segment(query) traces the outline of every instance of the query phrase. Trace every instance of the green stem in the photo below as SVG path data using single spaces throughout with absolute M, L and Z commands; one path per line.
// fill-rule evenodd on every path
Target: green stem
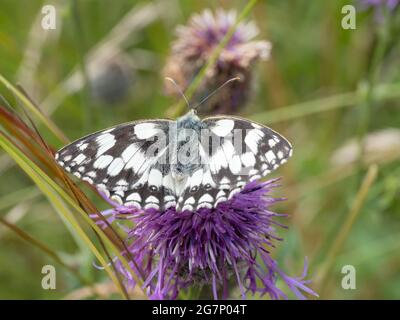
M 86 63 L 85 55 L 86 53 L 86 48 L 83 28 L 81 18 L 79 11 L 77 0 L 72 0 L 72 8 L 75 25 L 76 33 L 77 45 L 78 53 L 79 65 L 83 79 L 83 86 L 81 92 L 81 101 L 82 107 L 84 111 L 84 126 L 85 130 L 90 131 L 93 125 L 94 118 L 94 114 L 91 106 L 90 91 L 90 80 Z
M 368 170 L 357 193 L 357 194 L 348 214 L 347 218 L 340 229 L 331 247 L 328 252 L 327 256 L 317 275 L 316 280 L 316 286 L 321 288 L 319 291 L 322 291 L 323 287 L 326 283 L 325 280 L 336 260 L 336 258 L 343 246 L 356 220 L 359 215 L 364 204 L 366 200 L 370 189 L 377 176 L 378 170 L 377 165 L 371 165 Z
M 257 113 L 249 116 L 249 118 L 258 122 L 269 124 L 291 120 L 314 114 L 351 106 L 356 106 L 365 99 L 364 95 L 359 91 L 344 93 L 296 104 L 270 111 Z M 383 100 L 400 97 L 400 83 L 396 83 L 392 84 L 383 84 L 375 87 L 373 94 L 376 100 Z
M 0 74 L 0 82 L 9 90 L 26 106 L 27 110 L 36 116 L 40 121 L 44 123 L 49 130 L 61 141 L 64 143 L 68 143 L 69 141 L 63 133 L 51 119 L 40 111 L 37 106 L 35 106 L 29 98 L 14 86 L 5 78 Z
M 365 149 L 364 143 L 363 142 L 369 128 L 371 119 L 371 112 L 376 101 L 375 92 L 375 88 L 378 82 L 381 69 L 381 63 L 385 55 L 385 54 L 389 40 L 392 21 L 391 15 L 385 5 L 383 11 L 385 15 L 385 19 L 383 20 L 383 24 L 378 31 L 378 35 L 377 44 L 374 49 L 371 62 L 371 66 L 367 76 L 367 81 L 366 90 L 363 101 L 361 101 L 361 106 L 358 130 L 358 138 L 361 149 L 359 160 L 362 159 Z M 358 166 L 362 166 L 361 160 Z
M 4 209 L 15 205 L 22 202 L 21 201 L 21 199 L 23 199 L 22 201 L 27 201 L 33 199 L 37 197 L 42 194 L 38 190 L 35 186 L 31 186 L 26 188 L 9 193 L 1 198 L 0 199 L 0 210 L 4 210 Z
M 138 278 L 136 274 L 117 247 L 106 235 L 101 229 L 75 201 L 58 185 L 38 167 L 16 148 L 12 144 L 4 134 L 0 134 L 0 145 L 17 163 L 31 178 L 41 190 L 49 199 L 52 204 L 69 223 L 77 233 L 84 241 L 103 266 L 116 285 L 124 292 L 124 287 L 119 283 L 118 279 L 111 270 L 108 265 L 91 240 L 83 230 L 71 212 L 67 208 L 66 204 L 60 199 L 62 198 L 80 215 L 100 237 L 105 244 L 121 262 L 122 264 L 135 280 L 140 288 L 143 283 L 142 279 Z
M 37 248 L 48 256 L 61 266 L 73 274 L 78 278 L 81 283 L 91 288 L 90 282 L 85 278 L 75 269 L 63 261 L 61 257 L 44 243 L 38 240 L 27 233 L 15 225 L 0 217 L 0 223 L 18 235 L 22 239 L 31 245 Z

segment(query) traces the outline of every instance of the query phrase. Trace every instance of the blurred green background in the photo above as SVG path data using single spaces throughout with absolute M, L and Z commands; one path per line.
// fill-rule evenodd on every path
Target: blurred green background
M 294 146 L 294 157 L 274 175 L 284 177 L 277 196 L 286 196 L 289 200 L 275 208 L 277 212 L 289 213 L 288 230 L 277 230 L 284 240 L 273 254 L 287 273 L 294 276 L 301 273 L 304 256 L 309 258 L 311 286 L 325 299 L 400 299 L 400 84 L 400 51 L 397 12 L 392 13 L 390 27 L 374 10 L 357 9 L 356 30 L 346 30 L 341 27 L 342 7 L 350 1 L 270 0 L 258 2 L 248 18 L 256 21 L 260 31 L 257 39 L 270 40 L 273 46 L 270 60 L 257 63 L 251 101 L 241 110 L 241 115 L 264 122 L 287 137 Z M 163 117 L 168 107 L 176 103 L 176 99 L 165 96 L 162 70 L 174 39 L 176 26 L 185 23 L 192 14 L 207 8 L 243 9 L 246 1 L 144 1 L 122 0 L 52 1 L 2 0 L 0 14 L 0 73 L 13 83 L 19 83 L 44 112 L 49 114 L 71 140 L 100 129 L 133 119 Z M 101 283 L 107 278 L 105 272 L 94 268 L 92 256 L 79 250 L 59 217 L 33 184 L 3 151 L 0 156 L 0 215 L 52 248 L 94 283 Z M 78 280 L 40 251 L 22 240 L 14 233 L 0 224 L 0 299 L 32 299 L 87 298 Z M 41 269 L 46 263 L 57 266 L 57 290 L 43 290 L 41 286 Z M 57 30 L 45 31 L 41 28 L 42 5 L 53 4 L 57 10 Z M 356 269 L 356 290 L 346 290 L 341 287 L 343 265 L 353 265 Z M 370 165 L 375 163 L 379 166 L 376 178 L 360 195 L 360 187 Z M 102 54 L 107 54 L 114 49 L 117 57 L 109 65 L 99 62 Z M 84 85 L 78 72 L 85 58 L 88 84 Z M 15 99 L 3 85 L 0 94 L 14 105 Z M 43 130 L 42 135 L 57 148 L 62 146 Z M 106 292 L 102 298 L 112 297 Z M 360 144 L 362 156 L 358 158 Z

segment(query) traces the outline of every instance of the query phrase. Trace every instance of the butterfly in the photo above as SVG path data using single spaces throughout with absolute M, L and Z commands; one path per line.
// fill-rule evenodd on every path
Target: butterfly
M 229 200 L 249 182 L 264 177 L 284 163 L 292 154 L 291 144 L 282 136 L 268 127 L 242 118 L 230 116 L 213 116 L 202 119 L 198 117 L 195 109 L 191 109 L 187 114 L 174 121 L 165 119 L 141 120 L 123 124 L 88 135 L 64 147 L 55 154 L 55 158 L 60 166 L 80 179 L 93 185 L 101 192 L 118 204 L 143 209 L 155 209 L 161 211 L 173 208 L 178 212 L 189 210 L 194 211 L 203 208 L 215 208 L 219 203 Z

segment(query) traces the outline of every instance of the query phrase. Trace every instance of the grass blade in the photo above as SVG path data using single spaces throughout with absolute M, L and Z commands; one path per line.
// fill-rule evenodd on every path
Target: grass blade
M 6 136 L 2 133 L 0 136 L 0 144 L 3 148 L 31 178 L 37 185 L 40 189 L 49 199 L 51 203 L 73 227 L 80 237 L 91 250 L 102 265 L 106 270 L 112 280 L 119 286 L 120 285 L 117 279 L 100 253 L 80 226 L 76 219 L 68 209 L 61 199 L 62 198 L 77 211 L 96 233 L 100 236 L 101 240 L 105 243 L 106 247 L 111 249 L 139 285 L 142 283 L 120 252 L 120 248 L 117 248 L 114 244 L 97 224 L 93 222 L 84 210 L 59 186 L 38 167 L 32 162 L 8 140 Z
M 351 230 L 351 229 L 360 213 L 363 205 L 368 195 L 368 193 L 377 176 L 378 171 L 378 167 L 374 164 L 369 167 L 367 172 L 357 193 L 346 220 L 344 221 L 343 225 L 335 239 L 331 247 L 328 252 L 327 256 L 324 262 L 320 268 L 316 278 L 316 286 L 320 288 L 319 292 L 322 292 L 323 287 L 325 284 L 325 280 L 328 274 L 335 262 L 335 260 L 341 249 Z
M 0 73 L 0 82 L 8 89 L 23 103 L 26 108 L 40 120 L 58 139 L 64 143 L 68 143 L 68 140 L 62 132 L 51 119 L 43 114 L 26 95 L 19 90 L 14 86 L 4 77 Z

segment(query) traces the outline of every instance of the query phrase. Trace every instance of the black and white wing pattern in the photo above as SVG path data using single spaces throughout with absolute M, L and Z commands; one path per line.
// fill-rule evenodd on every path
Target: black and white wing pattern
M 160 211 L 171 208 L 181 211 L 215 207 L 221 202 L 229 199 L 238 192 L 250 181 L 257 180 L 275 170 L 291 156 L 292 150 L 290 143 L 280 135 L 268 127 L 236 117 L 209 117 L 202 121 L 191 113 L 177 122 L 168 120 L 147 120 L 128 123 L 91 134 L 76 141 L 58 151 L 55 156 L 58 163 L 67 171 L 94 186 L 112 200 L 122 205 L 146 209 L 153 208 Z M 178 132 L 184 128 L 188 128 L 197 133 L 201 132 L 197 139 L 199 156 L 192 158 L 202 161 L 183 165 L 176 162 L 179 155 L 187 150 L 180 146 L 181 141 Z M 185 173 L 181 175 L 183 168 Z
M 267 175 L 284 163 L 292 154 L 291 144 L 282 136 L 268 127 L 237 117 L 217 116 L 203 119 L 204 127 L 209 129 L 211 138 L 206 142 L 202 141 L 200 151 L 204 165 L 195 172 L 188 179 L 184 190 L 178 199 L 178 210 L 195 210 L 203 207 L 210 208 L 214 207 L 219 203 L 227 200 L 237 193 L 250 181 L 257 180 Z
M 57 162 L 68 172 L 93 185 L 112 200 L 120 204 L 135 206 L 141 208 L 166 208 L 170 206 L 175 206 L 176 202 L 175 188 L 171 173 L 171 169 L 168 160 L 162 162 L 158 160 L 165 154 L 169 144 L 168 139 L 168 131 L 173 122 L 169 120 L 146 120 L 127 123 L 91 134 L 76 141 L 66 146 L 57 152 L 55 156 Z

